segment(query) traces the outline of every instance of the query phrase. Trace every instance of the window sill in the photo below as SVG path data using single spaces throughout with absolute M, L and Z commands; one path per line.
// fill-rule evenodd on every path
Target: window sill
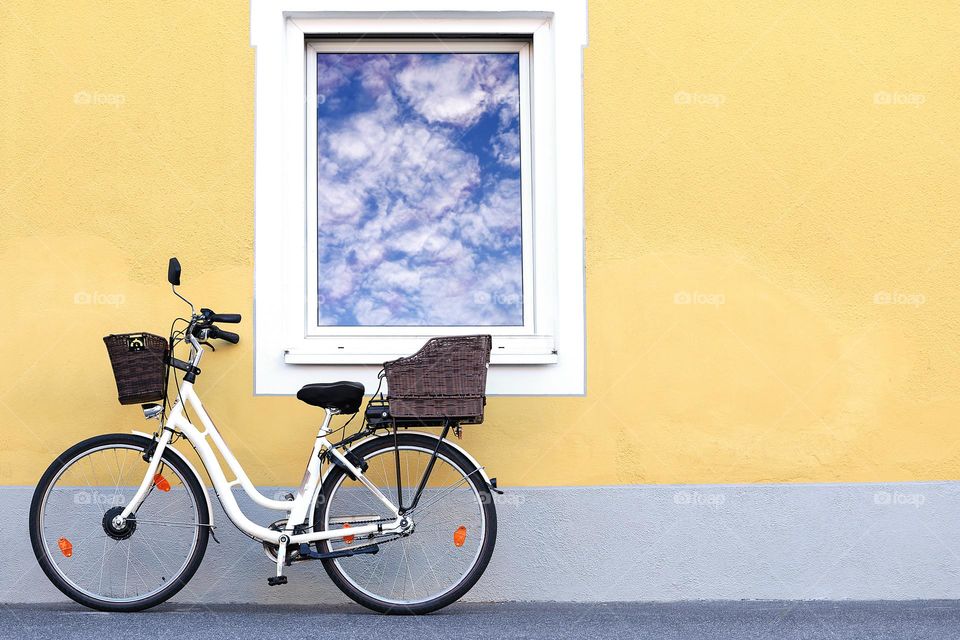
M 349 337 L 310 338 L 305 346 L 289 347 L 284 350 L 284 364 L 305 365 L 325 364 L 344 365 L 348 364 L 361 365 L 379 364 L 415 353 L 427 339 L 422 337 Z M 530 365 L 556 364 L 559 360 L 552 336 L 494 336 L 493 348 L 491 354 L 491 364 Z

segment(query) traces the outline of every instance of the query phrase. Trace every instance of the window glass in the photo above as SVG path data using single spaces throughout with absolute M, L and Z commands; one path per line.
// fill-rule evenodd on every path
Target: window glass
M 523 326 L 524 275 L 521 226 L 520 89 L 519 55 L 515 53 L 317 53 L 317 318 L 319 326 Z

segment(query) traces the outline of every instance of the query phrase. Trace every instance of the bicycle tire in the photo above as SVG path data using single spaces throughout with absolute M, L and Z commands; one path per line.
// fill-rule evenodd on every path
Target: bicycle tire
M 484 519 L 485 536 L 481 544 L 479 554 L 469 570 L 454 587 L 436 598 L 414 604 L 399 604 L 377 598 L 358 589 L 346 576 L 337 559 L 323 559 L 322 563 L 329 577 L 342 592 L 354 601 L 371 610 L 392 615 L 420 615 L 430 613 L 448 606 L 461 598 L 473 587 L 483 574 L 492 556 L 497 537 L 497 519 L 495 506 L 489 487 L 473 462 L 453 446 L 442 442 L 438 454 L 456 466 L 464 475 L 480 497 Z M 354 454 L 365 459 L 388 449 L 392 451 L 396 445 L 402 448 L 409 446 L 432 454 L 437 444 L 437 439 L 427 435 L 411 433 L 403 433 L 396 435 L 385 435 L 363 443 L 351 450 Z M 331 492 L 340 484 L 346 473 L 341 467 L 334 467 L 323 483 L 314 508 L 314 525 L 317 530 L 324 530 L 326 518 L 324 511 L 332 503 Z M 322 551 L 329 548 L 327 542 L 320 542 L 317 547 Z
M 174 453 L 169 450 L 164 451 L 162 458 L 163 463 L 174 468 L 187 490 L 191 492 L 193 501 L 197 509 L 198 522 L 204 531 L 196 537 L 196 543 L 180 573 L 169 580 L 166 586 L 142 599 L 119 602 L 98 598 L 82 591 L 73 585 L 58 572 L 48 555 L 41 528 L 44 503 L 51 485 L 66 467 L 85 453 L 113 445 L 143 451 L 153 442 L 148 438 L 131 434 L 106 434 L 87 439 L 69 448 L 51 464 L 41 478 L 34 493 L 29 512 L 29 530 L 32 547 L 37 560 L 49 580 L 64 594 L 80 604 L 100 611 L 123 612 L 139 611 L 153 607 L 169 599 L 182 589 L 194 574 L 202 561 L 208 543 L 210 516 L 203 488 L 193 471 Z

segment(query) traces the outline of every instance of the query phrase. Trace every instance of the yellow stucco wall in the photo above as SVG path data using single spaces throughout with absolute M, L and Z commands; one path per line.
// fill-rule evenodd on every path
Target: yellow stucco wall
M 464 443 L 507 485 L 948 479 L 960 476 L 960 298 L 960 126 L 960 3 L 943 2 L 698 2 L 595 0 L 590 5 L 590 46 L 585 50 L 588 392 L 585 398 L 491 399 L 485 426 L 468 429 Z M 166 331 L 171 316 L 183 310 L 164 284 L 165 259 L 175 253 L 184 264 L 185 291 L 208 307 L 252 315 L 253 50 L 249 46 L 247 2 L 69 2 L 56 4 L 0 1 L 0 484 L 32 484 L 56 453 L 91 434 L 145 427 L 137 409 L 118 406 L 101 335 L 128 330 Z M 209 356 L 201 383 L 211 413 L 258 484 L 294 484 L 316 426 L 317 412 L 289 398 L 252 397 L 252 325 L 240 328 L 245 343 Z M 274 446 L 280 432 L 289 448 Z

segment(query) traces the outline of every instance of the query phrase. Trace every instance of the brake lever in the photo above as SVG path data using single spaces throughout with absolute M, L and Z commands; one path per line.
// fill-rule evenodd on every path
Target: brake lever
M 213 352 L 217 351 L 213 344 L 207 341 L 202 341 L 198 344 L 208 347 Z

